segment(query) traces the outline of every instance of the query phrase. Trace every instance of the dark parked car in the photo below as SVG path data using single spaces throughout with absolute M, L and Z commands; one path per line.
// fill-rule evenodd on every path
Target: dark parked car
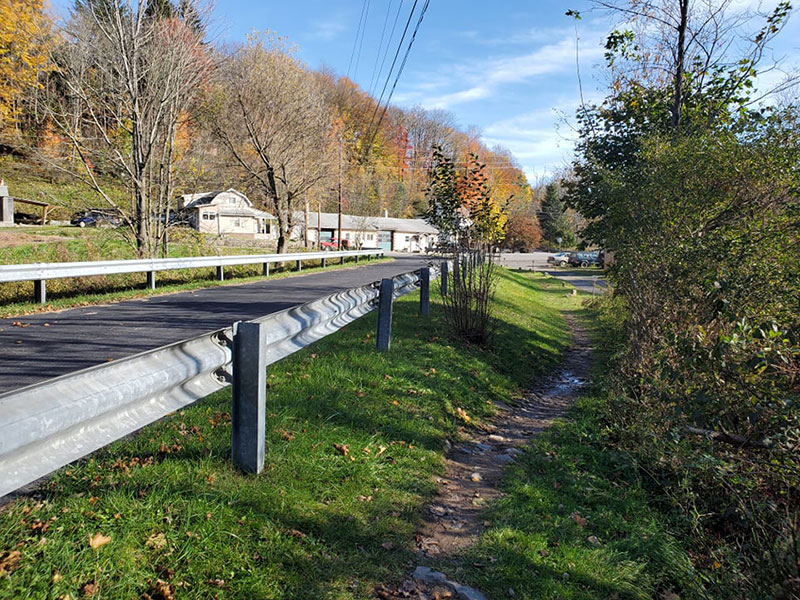
M 80 227 L 94 226 L 95 227 L 99 226 L 118 227 L 121 223 L 119 216 L 103 212 L 95 211 L 91 211 L 81 214 L 75 215 L 70 222 L 73 225 Z
M 580 267 L 599 266 L 599 251 L 592 251 L 588 252 L 571 252 L 568 261 L 571 266 Z

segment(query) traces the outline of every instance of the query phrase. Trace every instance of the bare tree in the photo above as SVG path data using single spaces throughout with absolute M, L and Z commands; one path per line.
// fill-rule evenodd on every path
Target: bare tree
M 720 108 L 737 96 L 743 82 L 780 68 L 776 62 L 761 64 L 772 40 L 784 26 L 791 11 L 790 2 L 780 1 L 771 13 L 762 15 L 765 22 L 759 31 L 753 31 L 751 24 L 755 12 L 738 8 L 733 0 L 659 0 L 644 2 L 633 0 L 592 0 L 595 6 L 621 16 L 625 28 L 610 33 L 606 44 L 614 78 L 614 88 L 645 83 L 669 85 L 672 92 L 670 102 L 671 127 L 676 130 L 681 126 L 681 113 L 687 101 L 687 93 L 700 93 L 712 87 L 720 98 Z M 747 98 L 748 104 L 790 88 L 799 81 L 795 73 L 787 76 L 780 83 Z
M 230 58 L 222 71 L 218 91 L 207 112 L 207 120 L 215 135 L 229 152 L 233 163 L 263 195 L 264 199 L 277 218 L 279 231 L 277 252 L 284 252 L 294 225 L 296 208 L 307 192 L 330 176 L 333 138 L 330 117 L 318 80 L 292 55 L 291 51 L 280 39 L 263 35 L 253 35 Z
M 195 0 L 181 0 L 178 5 L 148 0 L 113 2 L 97 0 L 77 3 L 63 34 L 64 42 L 53 56 L 58 70 L 53 85 L 59 87 L 50 104 L 50 117 L 57 130 L 73 148 L 72 161 L 56 165 L 75 175 L 94 189 L 109 206 L 118 210 L 140 256 L 147 257 L 166 253 L 170 203 L 174 191 L 176 147 L 176 133 L 181 119 L 212 66 L 203 41 L 206 9 L 201 9 Z M 130 204 L 118 192 L 120 184 L 128 196 Z

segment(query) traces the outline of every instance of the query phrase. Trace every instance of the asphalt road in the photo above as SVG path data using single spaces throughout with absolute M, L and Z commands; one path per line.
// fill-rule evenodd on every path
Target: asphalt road
M 377 280 L 417 269 L 427 262 L 426 256 L 398 256 L 393 263 L 381 263 L 352 268 L 239 285 L 231 285 L 61 311 L 0 320 L 0 393 L 12 390 L 74 371 L 176 342 L 227 326 L 238 320 L 247 320 L 282 310 L 338 291 L 361 286 Z

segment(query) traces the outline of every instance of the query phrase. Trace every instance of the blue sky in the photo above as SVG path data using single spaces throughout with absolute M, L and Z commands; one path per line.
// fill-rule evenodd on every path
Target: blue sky
M 406 108 L 418 104 L 428 108 L 443 108 L 453 113 L 461 128 L 476 126 L 489 146 L 499 144 L 511 149 L 533 184 L 567 165 L 572 154 L 574 114 L 579 102 L 575 55 L 575 32 L 573 20 L 564 14 L 569 8 L 581 11 L 584 18 L 577 23 L 580 42 L 580 68 L 586 101 L 604 98 L 607 84 L 603 69 L 603 41 L 612 24 L 605 15 L 589 12 L 589 0 L 432 0 L 395 93 L 393 103 Z M 215 0 L 214 31 L 221 42 L 238 42 L 251 30 L 272 30 L 296 43 L 299 55 L 312 69 L 325 65 L 342 75 L 347 73 L 366 90 L 374 89 L 376 59 L 387 8 L 391 8 L 385 38 L 389 35 L 394 17 L 401 0 L 370 0 L 363 41 L 354 56 L 353 49 L 364 0 Z M 785 57 L 787 66 L 800 64 L 800 11 L 796 7 L 792 19 L 775 44 L 775 57 Z M 402 0 L 402 11 L 384 72 L 387 68 L 414 0 Z M 734 7 L 770 9 L 778 0 L 732 0 Z M 53 0 L 57 7 L 72 4 L 67 0 Z M 778 80 L 781 75 L 773 72 L 765 79 Z M 385 79 L 384 73 L 376 90 L 378 95 Z M 418 0 L 418 11 L 425 1 Z

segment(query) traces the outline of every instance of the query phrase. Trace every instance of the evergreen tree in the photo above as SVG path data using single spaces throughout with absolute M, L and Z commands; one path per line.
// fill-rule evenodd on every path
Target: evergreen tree
M 567 212 L 566 206 L 563 200 L 562 194 L 555 183 L 551 183 L 546 186 L 546 193 L 545 198 L 542 204 L 542 214 L 541 221 L 543 234 L 545 239 L 552 243 L 558 243 L 558 237 L 562 240 L 559 245 L 570 247 L 576 244 L 576 235 L 574 230 L 574 226 Z

